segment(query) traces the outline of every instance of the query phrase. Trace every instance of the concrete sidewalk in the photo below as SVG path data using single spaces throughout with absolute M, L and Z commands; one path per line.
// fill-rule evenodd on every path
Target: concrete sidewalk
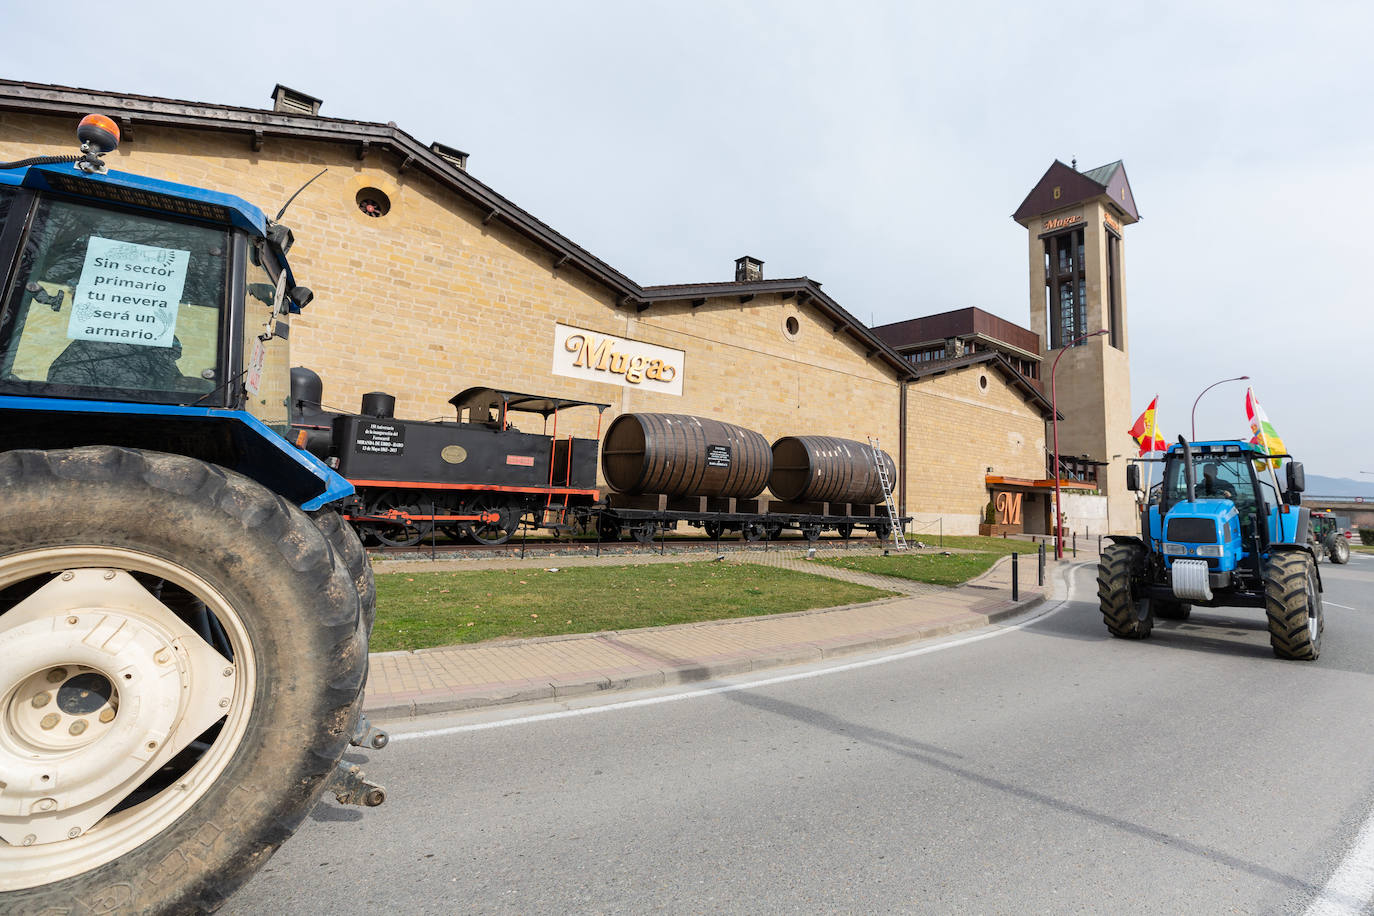
M 1035 553 L 1021 557 L 1019 601 L 1011 601 L 1011 558 L 1003 558 L 988 573 L 959 587 L 947 588 L 836 568 L 808 561 L 802 550 L 742 551 L 726 555 L 725 562 L 763 564 L 832 577 L 898 592 L 899 596 L 862 604 L 788 614 L 641 629 L 372 654 L 365 706 L 367 714 L 375 721 L 622 689 L 645 688 L 710 679 L 885 648 L 974 629 L 1041 604 L 1049 587 L 1037 588 Z M 669 562 L 692 562 L 681 555 L 661 558 L 653 554 L 637 556 L 573 557 L 491 560 L 390 564 L 378 571 L 507 568 Z

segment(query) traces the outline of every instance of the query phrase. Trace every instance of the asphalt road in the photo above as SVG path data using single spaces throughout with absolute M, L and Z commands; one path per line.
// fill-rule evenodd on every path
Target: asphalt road
M 618 695 L 602 701 L 442 718 L 397 726 L 391 747 L 368 755 L 367 771 L 390 789 L 388 804 L 365 812 L 322 802 L 305 826 L 225 908 L 226 913 L 795 913 L 799 912 L 1068 913 L 1300 913 L 1313 905 L 1364 908 L 1374 887 L 1374 852 L 1353 849 L 1374 802 L 1374 558 L 1356 553 L 1347 567 L 1324 566 L 1327 627 L 1324 653 L 1317 663 L 1281 662 L 1271 656 L 1261 610 L 1195 611 L 1192 621 L 1161 623 L 1146 643 L 1109 639 L 1097 610 L 1090 567 L 1073 574 L 1071 600 L 1049 602 L 1036 618 L 861 665 L 801 669 L 727 684 L 727 690 Z

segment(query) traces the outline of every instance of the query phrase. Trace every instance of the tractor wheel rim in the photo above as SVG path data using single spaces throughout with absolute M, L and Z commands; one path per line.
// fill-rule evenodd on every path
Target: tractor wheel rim
M 1321 634 L 1322 624 L 1320 598 L 1315 587 L 1313 574 L 1309 572 L 1306 578 L 1307 605 L 1308 609 L 1307 622 L 1309 634 L 1309 642 L 1314 648 L 1318 646 Z
M 0 782 L 7 786 L 0 804 L 0 892 L 38 886 L 84 873 L 123 855 L 174 824 L 217 782 L 242 742 L 252 710 L 256 676 L 255 656 L 244 622 L 216 587 L 175 563 L 146 553 L 110 547 L 65 547 L 35 550 L 0 558 L 0 591 L 23 583 L 40 586 L 0 616 L 0 656 L 7 660 L 0 678 Z M 205 604 L 232 651 L 232 662 L 208 643 L 130 573 L 162 581 L 159 594 L 191 595 Z M 191 744 L 219 723 L 205 745 Z

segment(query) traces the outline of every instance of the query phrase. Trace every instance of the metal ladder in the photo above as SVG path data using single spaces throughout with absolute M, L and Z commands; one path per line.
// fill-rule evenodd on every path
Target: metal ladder
M 886 510 L 890 521 L 890 528 L 895 549 L 900 550 L 905 550 L 909 549 L 903 534 L 897 512 L 892 498 L 892 483 L 888 476 L 886 464 L 883 460 L 878 438 L 869 437 L 868 441 L 871 447 L 872 455 L 882 486 Z

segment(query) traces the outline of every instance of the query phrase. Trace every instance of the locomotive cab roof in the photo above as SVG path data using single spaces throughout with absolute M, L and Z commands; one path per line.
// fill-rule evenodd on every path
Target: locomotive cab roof
M 484 387 L 473 387 L 463 391 L 448 400 L 460 414 L 465 409 L 470 409 L 472 417 L 483 416 L 482 410 L 495 410 L 499 413 L 515 411 L 539 414 L 546 418 L 562 409 L 581 406 L 596 407 L 600 413 L 611 405 L 605 403 L 591 402 L 551 396 L 520 393 Z

